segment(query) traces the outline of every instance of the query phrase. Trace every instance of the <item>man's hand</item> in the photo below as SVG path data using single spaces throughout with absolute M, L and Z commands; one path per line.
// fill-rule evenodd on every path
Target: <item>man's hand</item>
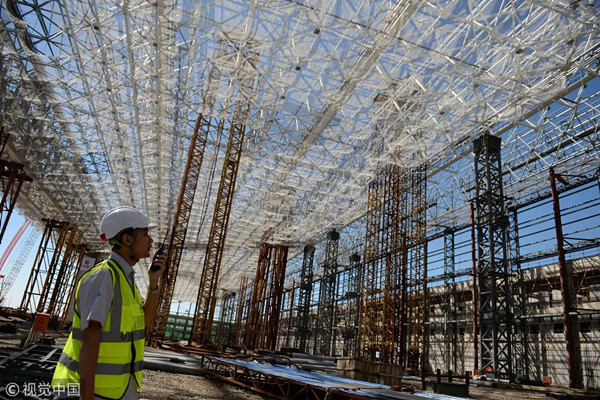
M 156 288 L 158 285 L 160 279 L 164 272 L 166 268 L 167 254 L 161 254 L 156 256 L 156 257 L 151 264 L 148 269 L 149 281 L 150 288 Z

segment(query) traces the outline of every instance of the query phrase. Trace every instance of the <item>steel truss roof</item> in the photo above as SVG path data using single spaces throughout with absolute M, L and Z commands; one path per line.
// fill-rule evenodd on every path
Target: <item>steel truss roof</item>
M 468 201 L 472 195 L 473 173 L 471 141 L 486 129 L 503 138 L 506 195 L 521 200 L 547 189 L 547 168 L 588 176 L 598 169 L 598 123 L 600 96 L 597 89 L 600 49 L 600 4 L 596 1 L 506 1 L 488 0 L 374 1 L 346 0 L 316 1 L 64 0 L 32 1 L 4 0 L 1 7 L 0 47 L 1 109 L 0 121 L 12 135 L 6 151 L 12 160 L 22 163 L 35 182 L 25 185 L 17 206 L 29 219 L 54 218 L 75 224 L 84 232 L 86 244 L 95 252 L 106 250 L 97 239 L 97 224 L 101 214 L 118 205 L 132 205 L 146 212 L 160 225 L 154 240 L 160 240 L 170 224 L 181 183 L 189 142 L 198 113 L 208 112 L 207 98 L 215 102 L 212 114 L 227 120 L 230 107 L 238 98 L 230 82 L 249 77 L 256 78 L 220 281 L 222 288 L 236 290 L 241 276 L 253 276 L 260 242 L 287 244 L 301 252 L 302 245 L 322 240 L 326 231 L 347 226 L 365 213 L 367 183 L 382 166 L 391 162 L 406 167 L 428 164 L 429 225 L 431 232 L 468 221 Z M 208 142 L 174 299 L 194 301 L 227 139 L 214 132 Z M 253 69 L 241 61 L 249 52 L 258 60 Z M 223 42 L 238 51 L 226 53 L 217 51 Z M 220 70 L 220 80 L 208 79 L 215 68 Z

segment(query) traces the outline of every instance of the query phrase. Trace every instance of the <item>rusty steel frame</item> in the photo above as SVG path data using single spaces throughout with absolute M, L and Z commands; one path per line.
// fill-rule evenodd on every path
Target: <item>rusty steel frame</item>
M 564 331 L 566 343 L 566 360 L 569 378 L 569 386 L 573 388 L 583 388 L 583 375 L 579 334 L 579 326 L 578 317 L 576 311 L 576 298 L 573 287 L 573 280 L 571 268 L 567 265 L 564 248 L 564 244 L 565 240 L 563 235 L 560 202 L 560 197 L 557 190 L 557 180 L 565 182 L 561 176 L 555 173 L 554 169 L 550 167 L 550 182 L 552 197 L 555 226 L 557 245 L 557 251 L 560 276 L 560 286 L 562 301 L 562 305 L 564 320 Z
M 273 247 L 267 243 L 262 243 L 259 250 L 259 254 L 252 294 L 250 302 L 249 317 L 246 326 L 244 341 L 245 347 L 253 349 L 257 345 L 256 341 L 259 334 L 259 330 L 261 326 L 262 307 L 264 306 L 264 301 L 268 280 L 268 276 L 271 264 L 271 259 Z
M 288 246 L 276 245 L 274 249 L 272 257 L 272 265 L 268 292 L 266 294 L 266 304 L 264 308 L 264 313 L 262 335 L 262 348 L 273 350 L 276 348 L 283 293 L 285 276 L 287 264 L 288 250 Z
M 59 221 L 45 219 L 46 224 L 26 286 L 19 308 L 20 311 L 27 312 L 31 307 L 31 311 L 36 311 L 40 302 L 38 297 L 38 302 L 34 304 L 35 301 L 34 296 L 41 296 L 45 285 L 41 282 L 46 278 L 45 274 L 52 268 L 52 261 L 54 258 L 54 253 L 60 252 L 60 241 L 64 235 L 63 232 L 67 224 Z
M 67 296 L 70 290 L 70 286 L 77 271 L 77 266 L 76 262 L 79 258 L 77 251 L 80 247 L 83 237 L 83 233 L 74 225 L 68 226 L 68 236 L 58 271 L 46 311 L 48 314 L 60 316 L 68 306 L 70 300 Z
M 167 268 L 163 275 L 160 290 L 159 302 L 157 308 L 157 314 L 152 328 L 148 334 L 147 344 L 160 345 L 164 339 L 179 266 L 181 259 L 194 199 L 209 133 L 213 127 L 212 118 L 207 118 L 200 114 L 197 119 L 191 140 L 182 181 L 181 189 L 179 194 L 168 246 L 167 261 Z M 216 130 L 223 129 L 220 124 Z
M 18 163 L 0 160 L 0 179 L 3 194 L 0 206 L 0 243 L 1 243 L 19 195 L 21 189 L 24 182 L 31 182 L 32 178 L 28 176 L 23 169 L 23 165 Z
M 75 292 L 77 281 L 79 274 L 79 270 L 86 252 L 89 250 L 86 244 L 81 243 L 75 247 L 73 256 L 74 262 L 74 270 L 67 288 L 66 302 L 63 307 L 60 316 L 60 326 L 64 326 L 66 324 L 69 312 L 69 307 L 71 302 L 74 301 L 73 297 Z

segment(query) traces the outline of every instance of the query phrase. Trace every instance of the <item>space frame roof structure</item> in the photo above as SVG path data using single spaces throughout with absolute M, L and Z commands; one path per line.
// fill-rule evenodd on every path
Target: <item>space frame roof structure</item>
M 230 106 L 240 99 L 232 83 L 250 77 L 255 83 L 221 271 L 220 286 L 235 290 L 242 275 L 253 276 L 260 242 L 286 244 L 299 251 L 304 244 L 320 241 L 328 230 L 347 226 L 365 214 L 368 183 L 382 166 L 391 163 L 406 167 L 428 165 L 428 225 L 431 232 L 467 221 L 473 174 L 471 142 L 485 130 L 502 137 L 506 196 L 517 199 L 532 197 L 547 187 L 547 168 L 582 175 L 595 173 L 599 167 L 598 122 L 600 95 L 591 83 L 598 82 L 600 59 L 600 3 L 593 1 L 507 1 L 489 0 L 375 1 L 357 0 L 307 1 L 93 0 L 33 1 L 5 0 L 1 7 L 0 45 L 1 123 L 11 135 L 6 154 L 23 165 L 34 181 L 24 186 L 18 201 L 19 212 L 32 219 L 52 218 L 78 225 L 93 253 L 107 250 L 98 239 L 98 222 L 102 214 L 118 205 L 131 205 L 147 213 L 159 226 L 155 241 L 165 235 L 171 223 L 195 123 L 200 112 L 231 119 Z M 216 132 L 210 133 L 173 299 L 188 301 L 195 300 L 217 190 L 226 138 Z M 255 61 L 250 69 L 244 61 L 250 53 Z M 216 69 L 219 80 L 210 78 Z

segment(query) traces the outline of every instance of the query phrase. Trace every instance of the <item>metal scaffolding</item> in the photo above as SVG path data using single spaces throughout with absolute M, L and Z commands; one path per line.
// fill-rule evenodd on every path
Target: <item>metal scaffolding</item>
M 46 224 L 38 249 L 19 308 L 21 311 L 42 312 L 45 310 L 46 304 L 55 282 L 55 273 L 57 265 L 61 259 L 63 248 L 69 227 L 68 223 L 51 220 L 45 220 Z
M 288 246 L 275 245 L 273 249 L 268 287 L 266 294 L 264 309 L 263 324 L 261 342 L 261 347 L 266 349 L 275 350 L 277 343 L 277 337 L 279 329 L 279 322 L 281 314 L 282 299 L 284 286 L 284 282 L 287 264 L 288 250 Z
M 338 332 L 342 339 L 342 350 L 340 354 L 344 357 L 355 357 L 356 353 L 358 330 L 358 319 L 359 315 L 358 310 L 360 302 L 361 284 L 362 279 L 360 274 L 362 268 L 360 254 L 354 253 L 349 256 L 349 263 L 348 267 L 341 271 L 338 280 L 338 299 L 336 307 L 338 316 L 337 320 Z
M 405 190 L 409 193 L 409 204 L 406 222 L 409 226 L 408 231 L 408 264 L 406 280 L 403 281 L 406 293 L 406 320 L 407 324 L 406 331 L 406 367 L 416 370 L 426 369 L 428 364 L 427 341 L 429 337 L 426 325 L 429 313 L 427 289 L 427 240 L 426 229 L 427 193 L 426 166 L 422 165 L 405 172 L 408 177 Z
M 315 346 L 315 354 L 332 355 L 332 345 L 335 340 L 334 328 L 335 312 L 335 303 L 336 281 L 338 269 L 338 265 L 337 260 L 340 235 L 335 229 L 327 233 L 327 237 L 322 277 L 320 282 L 317 324 Z
M 240 285 L 239 290 L 237 296 L 237 301 L 235 313 L 235 319 L 233 324 L 232 331 L 231 340 L 229 344 L 235 347 L 241 347 L 243 336 L 242 334 L 243 330 L 242 321 L 246 321 L 248 317 L 248 305 L 246 292 L 248 284 L 248 280 L 245 275 L 240 281 Z
M 167 249 L 167 268 L 163 275 L 156 318 L 147 338 L 147 343 L 158 344 L 164 340 L 179 268 L 184 248 L 187 231 L 195 196 L 200 169 L 203 161 L 208 135 L 214 129 L 218 130 L 222 129 L 222 125 L 213 126 L 213 118 L 205 118 L 201 113 L 197 119 L 193 134 L 190 143 L 187 160 L 172 226 L 170 230 L 170 236 Z
M 273 247 L 267 243 L 263 243 L 260 248 L 257 267 L 253 287 L 252 296 L 250 302 L 249 316 L 247 320 L 244 341 L 245 347 L 253 349 L 258 345 L 257 340 L 260 336 L 261 318 L 263 315 L 262 309 L 268 283 L 268 279 Z
M 475 169 L 475 213 L 477 233 L 477 266 L 479 297 L 479 325 L 481 370 L 492 373 L 495 378 L 514 379 L 513 358 L 513 330 L 514 324 L 513 315 L 512 281 L 508 267 L 508 257 L 507 250 L 509 221 L 505 206 L 505 197 L 503 192 L 501 154 L 501 138 L 485 133 L 473 142 Z
M 307 352 L 308 350 L 307 342 L 310 335 L 309 323 L 310 317 L 310 308 L 312 296 L 313 282 L 313 265 L 314 261 L 315 247 L 311 245 L 304 245 L 302 267 L 300 275 L 300 282 L 298 300 L 297 319 L 296 317 L 297 327 L 296 343 L 295 345 L 300 351 Z
M 197 297 L 193 334 L 189 341 L 195 340 L 201 343 L 207 343 L 211 340 L 213 322 L 216 303 L 216 294 L 229 221 L 246 130 L 246 126 L 250 110 L 250 103 L 254 96 L 256 73 L 256 66 L 259 55 L 257 52 L 256 43 L 252 41 L 239 42 L 234 40 L 228 41 L 222 40 L 218 49 L 219 56 L 226 56 L 231 58 L 232 65 L 225 64 L 220 66 L 224 73 L 229 68 L 234 68 L 230 77 L 230 86 L 236 86 L 238 97 L 231 105 L 229 135 L 222 168 L 221 178 L 217 192 L 212 220 Z

